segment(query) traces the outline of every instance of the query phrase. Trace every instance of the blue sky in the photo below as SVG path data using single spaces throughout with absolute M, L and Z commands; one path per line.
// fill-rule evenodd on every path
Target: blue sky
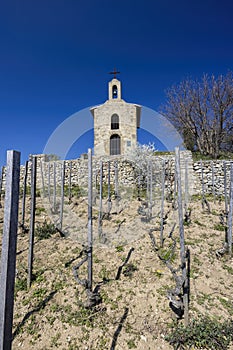
M 120 0 L 116 1 L 106 0 L 88 0 L 84 1 L 74 0 L 10 0 L 2 2 L 0 10 L 0 124 L 1 128 L 0 145 L 0 165 L 4 163 L 7 149 L 15 149 L 21 151 L 22 163 L 26 160 L 29 154 L 41 153 L 50 135 L 60 123 L 74 113 L 87 107 L 103 103 L 107 98 L 107 84 L 110 78 L 108 72 L 116 66 L 121 72 L 119 77 L 122 81 L 123 97 L 126 101 L 140 104 L 157 111 L 165 101 L 165 89 L 187 77 L 200 78 L 203 73 L 224 74 L 229 70 L 233 70 L 233 27 L 232 23 L 233 3 L 229 0 L 185 0 L 147 0 L 143 1 Z

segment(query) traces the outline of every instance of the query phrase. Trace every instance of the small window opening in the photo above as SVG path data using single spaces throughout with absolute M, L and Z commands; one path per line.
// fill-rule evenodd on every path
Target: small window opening
M 114 85 L 112 89 L 112 97 L 113 99 L 117 99 L 118 97 L 118 90 L 116 85 Z
M 111 129 L 119 129 L 119 116 L 117 114 L 113 114 L 111 118 Z

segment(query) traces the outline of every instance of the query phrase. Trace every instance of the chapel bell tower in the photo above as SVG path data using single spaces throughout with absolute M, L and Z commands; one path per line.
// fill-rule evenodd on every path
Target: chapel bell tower
M 94 156 L 111 156 L 124 155 L 137 146 L 137 130 L 140 126 L 141 106 L 134 104 L 125 102 L 122 98 L 121 81 L 116 78 L 116 74 L 120 72 L 113 71 L 114 77 L 108 84 L 108 100 L 103 104 L 90 109 L 94 119 Z
M 112 99 L 116 100 L 115 99 L 121 100 L 121 82 L 115 78 L 113 79 L 109 82 L 109 92 L 108 97 L 109 95 L 109 100 L 114 100 Z

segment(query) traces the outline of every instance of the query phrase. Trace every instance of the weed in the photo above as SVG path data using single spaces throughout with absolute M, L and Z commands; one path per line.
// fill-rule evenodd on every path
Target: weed
M 57 347 L 62 344 L 57 341 L 60 339 L 61 335 L 61 333 L 57 333 L 54 337 L 51 338 L 51 345 L 49 346 L 53 347 Z
M 203 242 L 203 239 L 188 239 L 190 240 L 185 240 L 185 244 L 189 246 L 194 246 L 198 244 Z M 202 237 L 204 238 L 203 235 Z
M 83 192 L 83 189 L 78 185 L 72 185 L 71 188 L 71 193 L 72 197 L 79 198 L 80 198 Z M 69 194 L 69 187 L 70 186 L 66 185 L 64 187 L 64 192 L 65 196 L 68 196 Z
M 108 338 L 107 340 L 104 336 L 100 336 L 102 337 L 99 337 L 97 344 L 98 346 L 98 350 L 105 350 L 107 348 Z
M 38 283 L 44 282 L 45 281 L 45 277 L 43 275 L 39 275 L 35 277 L 35 281 Z
M 37 226 L 35 230 L 35 235 L 39 240 L 46 239 L 50 238 L 52 235 L 56 233 L 56 229 L 54 225 L 55 224 L 49 223 L 45 220 L 41 226 Z
M 202 195 L 200 194 L 194 194 L 193 196 L 192 194 L 191 201 L 200 201 L 202 199 Z
M 105 268 L 107 267 L 103 266 L 100 271 L 98 275 L 100 279 L 107 281 L 105 280 L 109 280 L 110 276 L 110 271 Z
M 53 325 L 54 321 L 55 323 L 56 317 L 54 316 L 45 315 L 45 316 L 48 321 L 49 325 Z
M 222 297 L 218 297 L 218 299 L 222 305 L 228 312 L 232 317 L 233 313 L 233 309 L 232 306 L 233 306 L 231 301 L 227 299 Z
M 225 231 L 225 226 L 221 224 L 214 224 L 214 230 L 223 231 Z
M 190 278 L 192 279 L 196 279 L 198 277 L 200 270 L 198 267 L 191 267 L 190 272 Z
M 199 259 L 195 254 L 193 257 L 193 263 L 198 264 L 196 265 L 201 266 L 202 265 L 200 260 Z
M 101 291 L 101 297 L 102 301 L 106 304 L 109 304 L 112 311 L 113 310 L 114 310 L 118 308 L 118 306 L 117 302 L 110 298 L 107 293 L 106 291 Z
M 27 333 L 31 335 L 34 335 L 35 334 L 37 329 L 35 319 L 35 315 L 32 315 L 30 321 L 29 319 L 28 325 L 26 329 Z
M 55 303 L 56 304 L 52 304 L 50 308 L 51 312 L 56 312 L 60 311 L 60 309 L 59 305 Z
M 33 281 L 36 281 L 38 283 L 44 282 L 45 280 L 45 276 L 43 275 L 45 271 L 44 270 L 42 267 L 41 269 L 39 269 L 33 273 Z
M 131 334 L 133 329 L 131 323 L 130 325 L 127 321 L 126 323 L 125 325 L 124 329 L 125 327 L 125 332 Z
M 215 210 L 213 208 L 211 214 L 217 216 L 219 216 L 219 213 Z
M 168 290 L 171 289 L 171 286 L 167 285 L 165 285 L 161 286 L 161 287 L 157 289 L 157 293 L 163 296 L 166 296 Z
M 115 247 L 116 251 L 119 252 L 123 252 L 124 250 L 124 246 L 123 245 L 119 245 Z M 121 222 L 120 219 L 119 221 Z
M 72 254 L 79 255 L 80 253 L 80 248 L 76 247 L 71 250 Z
M 61 314 L 62 315 L 61 320 L 66 323 L 73 326 L 83 326 L 91 328 L 94 326 L 94 322 L 97 315 L 95 309 L 87 309 L 81 306 L 79 310 L 77 311 L 73 311 L 71 305 L 67 305 L 62 307 Z
M 206 225 L 201 223 L 199 220 L 196 219 L 192 221 L 194 222 L 194 223 L 202 227 L 206 227 Z
M 170 263 L 174 262 L 175 258 L 176 258 L 176 254 L 175 254 L 174 250 L 170 249 L 170 246 L 167 250 L 167 248 L 160 248 L 159 250 L 159 254 L 163 260 L 168 261 L 170 261 Z
M 27 278 L 19 278 L 21 279 L 16 279 L 15 286 L 15 293 L 16 295 L 18 291 L 23 291 L 27 290 Z
M 26 195 L 30 195 L 31 191 L 31 187 L 30 186 L 26 186 L 25 193 Z M 20 197 L 24 196 L 23 195 L 24 188 L 22 187 L 20 187 Z
M 66 350 L 80 350 L 78 349 L 82 350 L 78 347 L 76 340 L 74 339 L 73 339 L 69 342 L 68 347 L 67 349 L 63 349 Z
M 131 339 L 127 341 L 128 348 L 130 349 L 137 348 L 137 347 L 133 339 Z
M 103 183 L 102 186 L 102 198 L 107 198 L 108 196 L 108 185 L 107 183 Z M 114 190 L 114 185 L 112 184 L 110 184 L 110 196 L 113 196 L 115 191 Z M 99 183 L 98 185 L 97 183 L 97 190 L 99 194 L 100 187 Z
M 137 265 L 136 267 L 133 263 L 129 263 L 125 265 L 123 271 L 123 275 L 127 277 L 132 278 L 134 272 L 138 270 Z
M 93 262 L 97 264 L 101 262 L 103 260 L 98 259 L 100 258 L 98 257 L 94 254 L 93 255 Z
M 65 282 L 64 284 L 64 281 L 53 281 L 52 286 L 53 289 L 57 291 L 60 290 L 62 290 L 64 286 Z
M 233 275 L 233 268 L 229 266 L 224 264 L 223 266 L 223 270 L 224 268 L 229 274 Z
M 37 207 L 35 211 L 35 214 L 38 215 L 39 215 L 43 212 L 45 212 L 45 208 L 43 207 Z
M 39 288 L 33 291 L 33 297 L 34 297 L 41 301 L 42 300 L 43 300 L 47 292 L 47 288 Z
M 211 306 L 212 297 L 208 294 L 200 292 L 198 296 L 197 295 L 197 300 L 198 304 L 203 305 L 208 302 L 208 306 Z
M 233 321 L 226 321 L 222 323 L 215 319 L 212 319 L 206 316 L 201 316 L 197 319 L 193 319 L 189 326 L 185 328 L 183 324 L 174 324 L 172 328 L 172 332 L 164 338 L 173 346 L 174 349 L 189 349 L 194 348 L 198 349 L 221 350 L 227 350 L 230 343 L 233 339 Z

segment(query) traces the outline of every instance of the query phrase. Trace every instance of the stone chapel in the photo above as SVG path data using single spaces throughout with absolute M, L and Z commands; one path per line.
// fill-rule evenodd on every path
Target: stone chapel
M 136 104 L 125 102 L 122 97 L 121 81 L 114 77 L 108 84 L 108 99 L 104 104 L 93 107 L 90 110 L 94 120 L 94 156 L 106 156 L 123 155 L 127 153 L 137 145 L 137 130 L 140 126 L 141 106 Z

